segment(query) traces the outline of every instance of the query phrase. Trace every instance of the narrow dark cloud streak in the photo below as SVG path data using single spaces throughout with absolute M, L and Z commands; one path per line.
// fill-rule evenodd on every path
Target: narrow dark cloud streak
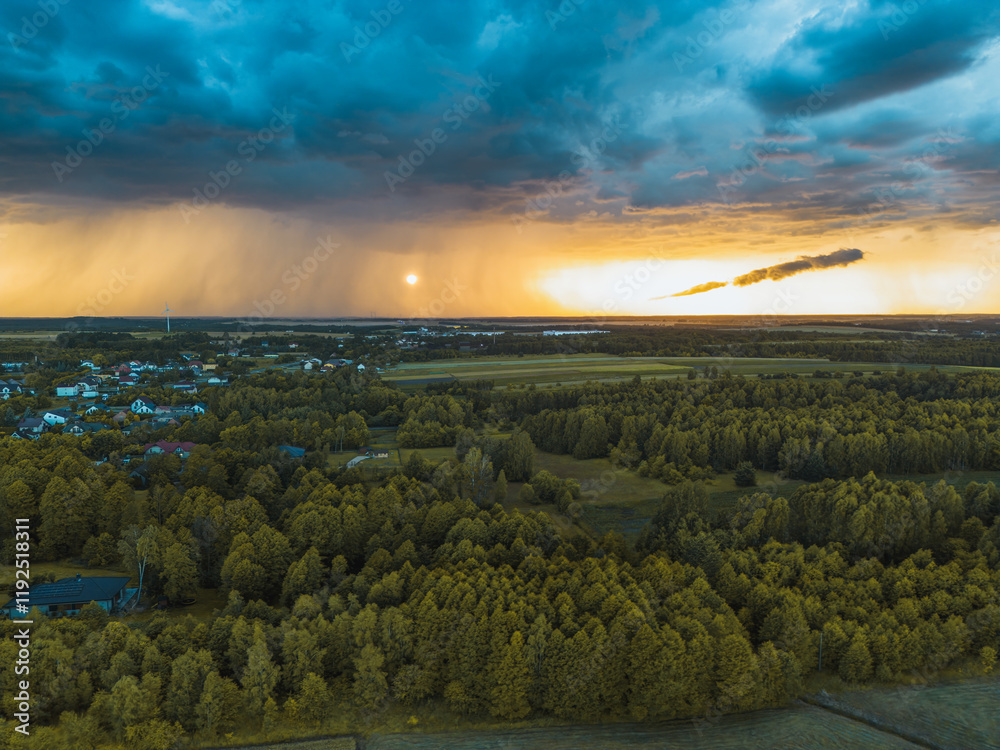
M 755 270 L 739 276 L 729 282 L 707 282 L 675 294 L 652 298 L 656 300 L 700 294 L 730 285 L 741 287 L 752 285 L 768 280 L 777 281 L 805 272 L 847 266 L 862 260 L 865 254 L 858 248 L 843 248 L 828 254 L 813 256 L 801 256 L 795 260 Z

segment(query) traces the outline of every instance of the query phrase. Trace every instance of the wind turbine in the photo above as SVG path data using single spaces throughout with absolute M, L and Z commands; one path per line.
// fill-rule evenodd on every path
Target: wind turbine
M 165 308 L 164 312 L 166 315 L 166 328 L 168 335 L 170 332 L 170 320 L 169 315 L 171 311 L 169 307 L 168 303 L 165 303 Z

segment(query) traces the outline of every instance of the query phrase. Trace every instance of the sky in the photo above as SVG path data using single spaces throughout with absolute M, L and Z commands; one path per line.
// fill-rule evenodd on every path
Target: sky
M 628 0 L 325 0 L 4 0 L 0 14 L 0 316 L 159 315 L 168 301 L 175 316 L 222 315 L 249 319 L 351 315 L 407 318 L 542 315 L 766 315 L 996 312 L 1000 293 L 1000 97 L 1000 10 L 984 0 L 923 0 L 820 3 L 794 0 L 635 2 Z

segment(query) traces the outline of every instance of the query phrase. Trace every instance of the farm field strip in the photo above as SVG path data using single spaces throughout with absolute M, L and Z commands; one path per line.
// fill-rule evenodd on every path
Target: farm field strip
M 919 746 L 855 721 L 811 707 L 797 707 L 722 717 L 705 723 L 688 721 L 663 724 L 580 725 L 486 732 L 481 730 L 426 734 L 402 734 L 374 735 L 366 741 L 367 750 L 478 750 L 486 747 L 515 748 L 521 750 L 686 750 L 693 748 L 708 750 L 770 750 L 774 748 L 810 748 L 835 750 L 867 750 L 875 747 L 890 750 L 914 750 Z

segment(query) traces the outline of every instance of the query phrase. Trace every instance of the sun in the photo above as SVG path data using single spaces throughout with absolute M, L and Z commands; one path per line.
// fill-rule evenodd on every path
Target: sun
M 418 279 L 417 275 L 411 274 L 406 277 L 406 282 L 411 285 L 413 285 L 417 283 Z

